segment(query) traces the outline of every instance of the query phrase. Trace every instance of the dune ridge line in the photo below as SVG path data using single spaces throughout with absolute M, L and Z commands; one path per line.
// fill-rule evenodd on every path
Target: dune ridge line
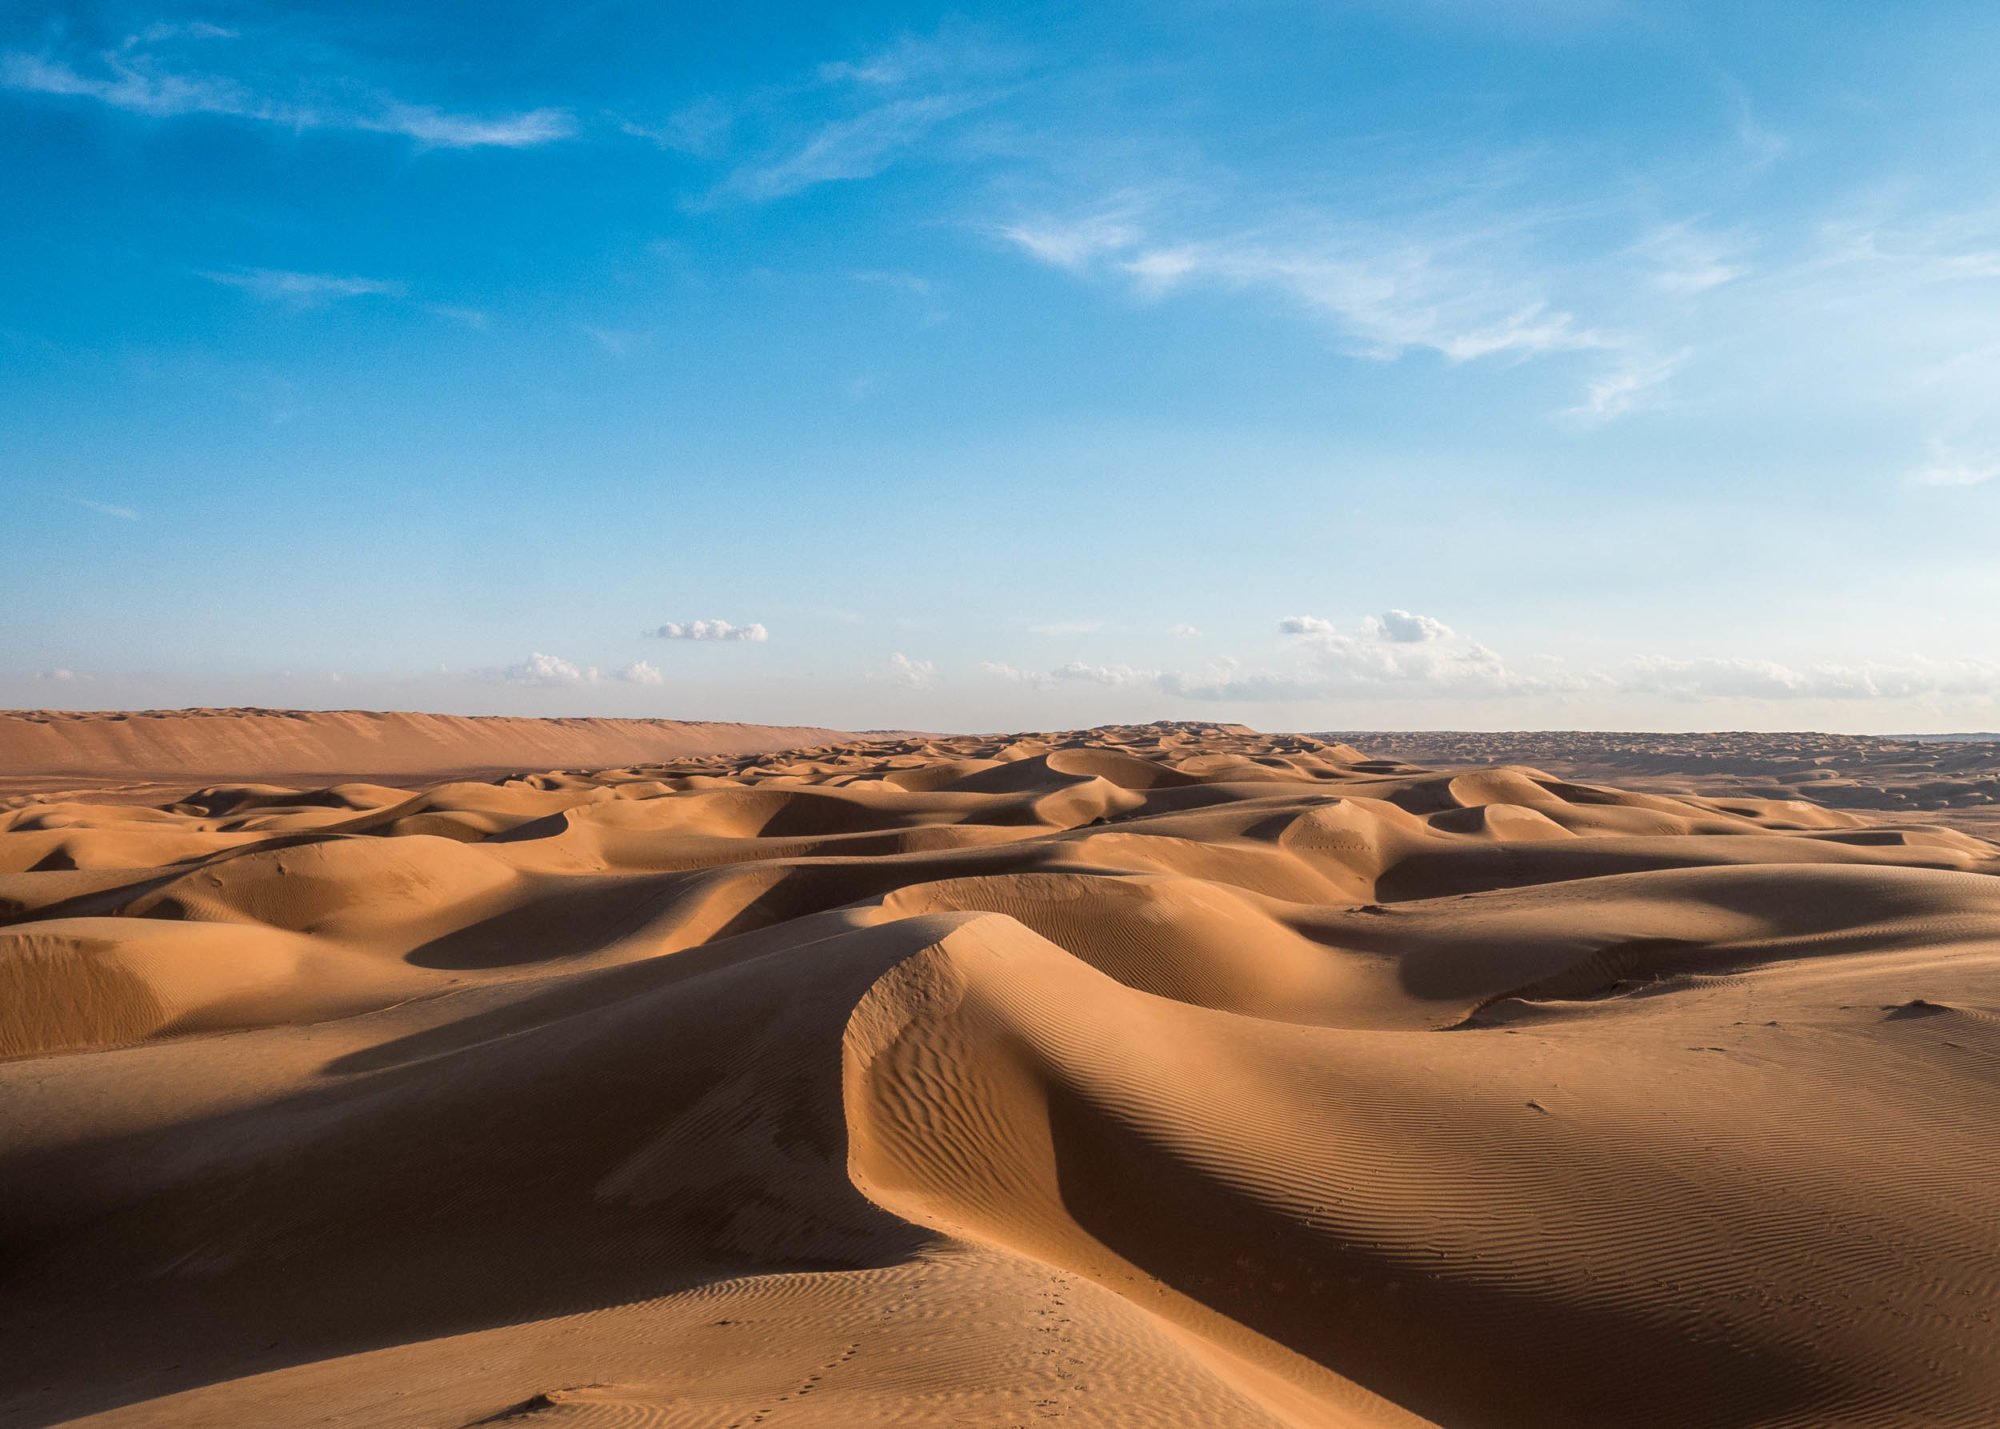
M 1991 1108 L 2000 1048 L 2000 847 L 1965 832 L 1788 799 L 1650 793 L 1576 782 L 1527 765 L 1430 769 L 1319 739 L 1210 723 L 1006 735 L 881 737 L 430 785 L 216 783 L 152 805 L 43 797 L 0 820 L 0 1425 L 913 1424 L 1623 1426 L 1989 1425 L 2000 1398 L 2000 1150 Z

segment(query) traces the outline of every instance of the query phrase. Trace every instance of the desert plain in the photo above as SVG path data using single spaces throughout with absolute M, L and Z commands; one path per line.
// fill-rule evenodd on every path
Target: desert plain
M 1982 835 L 1995 749 L 1789 736 L 1575 738 L 1265 735 L 1237 725 L 1167 724 L 992 736 L 873 736 L 741 726 L 520 731 L 238 711 L 157 724 L 20 714 L 0 754 L 0 1425 L 551 1425 L 1651 1426 L 1990 1425 L 2000 1421 L 2000 848 Z

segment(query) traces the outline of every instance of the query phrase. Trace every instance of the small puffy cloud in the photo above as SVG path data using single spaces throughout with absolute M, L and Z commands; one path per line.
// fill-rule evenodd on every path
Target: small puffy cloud
M 525 662 L 504 668 L 498 672 L 500 678 L 510 683 L 544 687 L 560 687 L 594 683 L 601 677 L 595 667 L 580 667 L 572 662 L 557 656 L 535 652 Z
M 1205 700 L 1275 701 L 1378 696 L 1463 698 L 1551 692 L 1569 688 L 1577 682 L 1566 677 L 1527 675 L 1509 668 L 1493 650 L 1460 638 L 1440 621 L 1399 609 L 1366 620 L 1359 634 L 1343 635 L 1331 621 L 1311 616 L 1286 617 L 1279 622 L 1279 632 L 1295 638 L 1287 645 L 1288 664 L 1275 669 L 1244 669 L 1232 661 L 1221 661 L 1202 672 L 1172 672 L 1160 677 L 1160 687 L 1167 693 Z
M 935 682 L 936 670 L 933 661 L 911 659 L 899 651 L 889 656 L 887 673 L 880 677 L 893 684 L 912 689 L 928 687 Z
M 1155 684 L 1160 672 L 1143 670 L 1122 664 L 1107 666 L 1071 661 L 1050 671 L 1050 678 L 1060 681 L 1077 681 L 1112 686 L 1134 686 Z
M 645 660 L 640 660 L 619 669 L 614 676 L 617 680 L 628 683 L 651 686 L 658 686 L 664 683 L 664 674 Z
M 1937 695 L 1989 697 L 2000 692 L 2000 666 L 1980 661 L 1914 661 L 1908 664 L 1814 665 L 1794 668 L 1772 660 L 1735 657 L 1685 659 L 1641 658 L 1611 679 L 1622 692 L 1652 694 L 1693 701 L 1713 699 L 1898 699 Z
M 1247 671 L 1229 666 L 1208 674 L 1175 674 L 1162 683 L 1169 693 L 1209 700 L 1278 701 L 1377 696 L 1473 698 L 1547 692 L 1567 687 L 1551 678 L 1530 676 L 1512 670 L 1492 651 L 1471 642 L 1449 647 L 1441 643 L 1408 645 L 1336 635 L 1319 636 L 1299 653 L 1304 657 L 1292 668 L 1273 671 Z
M 55 668 L 39 672 L 36 678 L 46 681 L 65 683 L 76 681 L 79 677 L 73 670 L 66 668 Z
M 1391 609 L 1368 621 L 1369 632 L 1379 639 L 1397 643 L 1421 643 L 1450 638 L 1453 634 L 1451 628 L 1430 616 L 1414 614 L 1400 609 Z
M 1073 661 L 1046 671 L 1021 670 L 1003 663 L 983 662 L 979 669 L 988 676 L 1043 689 L 1051 689 L 1063 683 L 1081 683 L 1117 687 L 1157 687 L 1162 679 L 1161 672 L 1122 664 L 1102 665 Z
M 1181 639 L 1201 638 L 1203 631 L 1189 624 L 1177 624 L 1170 627 L 1167 632 L 1170 636 Z
M 739 626 L 725 620 L 695 620 L 687 622 L 667 622 L 656 628 L 643 632 L 647 637 L 671 640 L 704 641 L 734 641 L 760 643 L 768 641 L 768 631 L 763 624 L 754 622 Z

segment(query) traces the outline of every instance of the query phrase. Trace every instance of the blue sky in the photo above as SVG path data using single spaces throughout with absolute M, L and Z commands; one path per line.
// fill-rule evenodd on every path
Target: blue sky
M 0 15 L 0 556 L 7 570 L 0 704 L 78 708 L 243 703 L 1007 728 L 1160 717 L 1245 719 L 1264 727 L 1994 728 L 2000 704 L 2000 8 L 1990 4 L 1439 0 L 956 6 L 349 4 L 13 5 Z

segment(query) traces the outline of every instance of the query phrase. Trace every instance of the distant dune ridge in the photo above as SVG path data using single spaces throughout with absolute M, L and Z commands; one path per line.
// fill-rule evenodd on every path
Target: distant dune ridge
M 1306 736 L 1167 724 L 993 737 L 907 738 L 404 789 L 211 786 L 150 807 L 57 797 L 0 814 L 0 1425 L 670 1426 L 1421 1426 L 1607 1429 L 1993 1425 L 2000 1416 L 2000 846 L 1962 832 L 1796 800 L 1645 793 L 1573 782 L 1531 766 L 1429 769 Z
M 302 775 L 443 776 L 475 771 L 600 767 L 710 753 L 749 753 L 835 742 L 849 736 L 831 729 L 655 719 L 472 717 L 402 712 L 310 711 L 242 708 L 112 712 L 0 711 L 0 780 L 155 782 L 180 776 L 262 778 Z
M 1859 736 L 1809 732 L 1717 732 L 1693 734 L 1573 731 L 1459 732 L 1454 731 L 1332 732 L 1322 737 L 1351 740 L 1373 751 L 1431 764 L 1531 764 L 1571 777 L 1608 780 L 1669 792 L 1727 793 L 1759 797 L 1804 798 L 1833 807 L 1930 812 L 2000 810 L 2000 736 L 1971 734 L 1936 736 Z M 1974 812 L 1973 821 L 1984 826 L 1993 821 Z

